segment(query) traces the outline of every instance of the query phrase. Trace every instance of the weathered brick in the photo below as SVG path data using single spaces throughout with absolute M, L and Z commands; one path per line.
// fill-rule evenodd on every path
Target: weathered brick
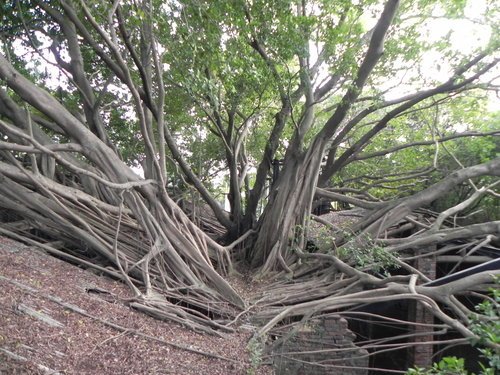
M 348 323 L 346 319 L 333 316 L 308 322 L 307 326 L 297 332 L 292 338 L 285 342 L 281 348 L 275 352 L 275 369 L 277 375 L 324 375 L 328 374 L 337 375 L 366 375 L 368 370 L 360 369 L 338 368 L 318 365 L 331 365 L 361 367 L 368 367 L 368 358 L 353 358 L 366 354 L 366 351 L 357 348 L 354 343 L 356 335 L 348 329 Z M 341 351 L 337 352 L 327 351 L 333 349 L 344 349 L 352 347 L 353 351 Z M 301 354 L 285 354 L 291 352 L 302 352 Z M 321 351 L 316 353 L 304 353 L 304 352 Z

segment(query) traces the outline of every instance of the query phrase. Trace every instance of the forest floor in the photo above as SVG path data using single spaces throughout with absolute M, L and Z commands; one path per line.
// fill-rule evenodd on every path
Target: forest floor
M 246 374 L 252 371 L 247 345 L 252 333 L 251 329 L 240 328 L 237 332 L 220 337 L 196 333 L 173 323 L 156 320 L 127 306 L 126 300 L 132 297 L 130 290 L 123 283 L 93 273 L 53 257 L 42 251 L 0 236 L 0 374 L 205 374 Z M 254 373 L 264 375 L 274 373 L 270 367 L 262 366 Z M 235 280 L 235 289 L 244 288 L 245 283 Z M 242 290 L 242 295 L 252 296 L 253 290 Z

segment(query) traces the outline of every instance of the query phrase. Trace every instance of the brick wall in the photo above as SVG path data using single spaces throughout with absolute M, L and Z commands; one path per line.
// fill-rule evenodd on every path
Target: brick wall
M 415 366 L 419 367 L 428 368 L 432 366 L 433 360 L 433 346 L 428 344 L 424 345 L 420 344 L 421 345 L 416 345 L 410 350 L 409 357 L 409 366 L 411 367 Z M 420 303 L 413 302 L 410 309 L 409 320 L 424 324 L 434 324 L 434 315 L 429 311 Z M 417 258 L 415 262 L 414 267 L 421 271 L 421 272 L 432 280 L 436 279 L 436 255 L 429 257 Z M 416 335 L 413 342 L 420 343 L 428 343 L 433 341 L 434 337 L 428 326 L 418 326 L 418 325 L 413 328 Z M 414 255 L 420 255 L 424 252 L 432 252 L 436 250 L 435 245 L 424 249 L 417 249 Z
M 274 352 L 274 366 L 277 375 L 364 375 L 369 372 L 365 369 L 357 369 L 353 367 L 368 367 L 368 357 L 356 358 L 367 354 L 365 350 L 357 348 L 354 344 L 355 334 L 348 329 L 347 322 L 344 318 L 329 316 L 321 319 L 310 321 L 285 340 L 282 346 Z

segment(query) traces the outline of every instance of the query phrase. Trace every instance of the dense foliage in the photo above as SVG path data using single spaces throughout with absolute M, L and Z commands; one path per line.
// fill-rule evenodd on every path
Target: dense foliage
M 136 1 L 28 0 L 0 4 L 0 207 L 3 211 L 0 233 L 35 244 L 61 257 L 100 270 L 126 282 L 136 295 L 131 305 L 161 319 L 171 319 L 212 334 L 231 330 L 244 317 L 249 317 L 249 302 L 263 307 L 251 318 L 260 326 L 253 341 L 259 343 L 281 322 L 305 323 L 311 317 L 333 312 L 341 314 L 364 303 L 405 299 L 431 312 L 437 321 L 462 335 L 464 342 L 478 338 L 468 307 L 458 300 L 466 293 L 484 292 L 479 286 L 493 281 L 492 271 L 478 272 L 440 286 L 426 286 L 433 276 L 419 269 L 420 262 L 443 255 L 485 260 L 475 254 L 481 247 L 498 245 L 500 231 L 498 189 L 500 176 L 498 90 L 500 4 L 496 1 L 432 0 L 368 0 Z M 276 287 L 255 302 L 246 301 L 224 277 L 239 270 L 256 279 L 279 280 Z M 338 209 L 350 209 L 354 219 L 332 224 L 310 214 L 332 204 Z M 498 342 L 488 338 L 485 347 L 498 351 Z M 316 239 L 311 219 L 323 224 Z M 376 339 L 365 345 L 376 354 Z

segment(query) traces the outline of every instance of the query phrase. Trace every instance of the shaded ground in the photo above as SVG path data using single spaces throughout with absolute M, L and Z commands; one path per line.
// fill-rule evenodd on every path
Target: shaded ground
M 126 299 L 132 296 L 126 286 L 118 282 L 71 265 L 37 250 L 0 236 L 0 374 L 214 374 L 247 374 L 251 368 L 246 347 L 251 334 L 250 329 L 239 328 L 238 332 L 220 338 L 196 333 L 169 322 L 162 322 L 135 311 L 126 305 Z M 256 373 L 263 375 L 272 373 L 271 369 L 262 367 Z M 198 355 L 195 351 L 207 353 Z

